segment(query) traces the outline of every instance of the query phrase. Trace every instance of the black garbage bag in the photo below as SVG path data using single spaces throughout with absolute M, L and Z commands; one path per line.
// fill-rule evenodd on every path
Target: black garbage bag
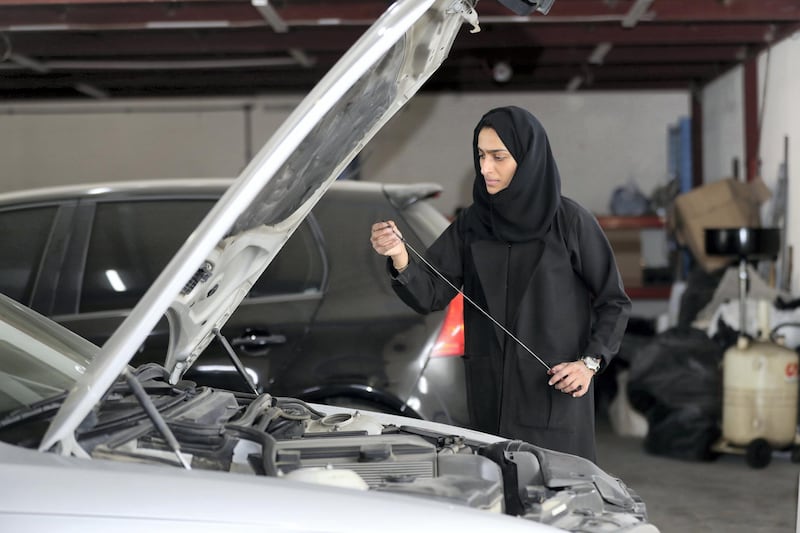
M 629 368 L 631 359 L 644 347 L 650 343 L 655 335 L 655 324 L 653 319 L 631 316 L 630 318 L 617 355 L 611 360 L 606 368 L 594 378 L 595 398 L 595 413 L 598 420 L 608 419 L 611 404 L 619 392 L 618 381 L 618 373 Z
M 710 449 L 711 444 L 719 438 L 722 400 L 722 376 L 720 366 L 724 352 L 720 344 L 711 339 L 701 330 L 681 327 L 668 330 L 658 335 L 632 358 L 629 371 L 628 394 L 631 405 L 645 416 L 648 422 L 648 432 L 644 441 L 645 450 L 654 454 L 689 460 L 710 460 L 714 455 Z

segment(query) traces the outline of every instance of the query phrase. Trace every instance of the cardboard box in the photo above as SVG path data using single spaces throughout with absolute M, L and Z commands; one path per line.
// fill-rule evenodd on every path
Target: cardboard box
M 749 182 L 743 182 L 732 178 L 728 178 L 699 187 L 676 197 L 671 224 L 677 241 L 688 247 L 696 260 L 706 271 L 711 271 L 729 264 L 733 258 L 728 257 L 708 256 L 705 252 L 705 228 L 716 228 L 760 227 L 760 205 L 772 195 L 767 186 L 759 179 Z
M 604 230 L 614 253 L 616 263 L 624 284 L 626 288 L 642 286 L 643 281 L 642 270 L 641 230 L 637 229 L 627 229 L 606 229 Z

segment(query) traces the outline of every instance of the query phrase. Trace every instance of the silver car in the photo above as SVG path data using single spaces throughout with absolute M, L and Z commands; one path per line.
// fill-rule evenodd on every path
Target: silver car
M 316 402 L 386 412 L 457 425 L 468 425 L 463 365 L 463 302 L 459 296 L 444 311 L 421 315 L 404 304 L 389 287 L 385 259 L 373 253 L 368 239 L 353 238 L 378 219 L 398 220 L 405 238 L 419 250 L 431 244 L 449 222 L 428 200 L 442 190 L 436 183 L 394 184 L 339 179 L 332 184 L 275 257 L 221 329 L 257 390 Z M 0 291 L 98 345 L 106 342 L 190 234 L 229 187 L 232 179 L 181 179 L 71 185 L 0 194 L 0 276 Z M 236 390 L 250 390 L 220 342 L 211 342 L 184 376 L 200 384 Z M 131 362 L 135 367 L 146 362 L 162 362 L 170 340 L 168 321 L 162 318 L 141 345 Z
M 254 531 L 287 532 L 403 530 L 657 532 L 647 521 L 644 503 L 621 482 L 584 459 L 451 426 L 397 416 L 308 403 L 255 390 L 240 393 L 198 385 L 184 376 L 209 343 L 231 344 L 222 333 L 223 326 L 267 266 L 347 164 L 389 117 L 403 105 L 444 59 L 463 20 L 478 25 L 472 0 L 411 0 L 394 3 L 298 107 L 192 233 L 109 339 L 99 347 L 5 296 L 0 297 L 0 465 L 4 489 L 0 504 L 0 531 Z M 129 365 L 149 333 L 166 313 L 171 336 L 162 364 Z M 231 362 L 242 364 L 231 348 Z

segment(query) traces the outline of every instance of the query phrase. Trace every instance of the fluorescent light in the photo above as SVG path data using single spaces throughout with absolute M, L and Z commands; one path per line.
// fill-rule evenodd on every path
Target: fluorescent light
M 620 24 L 626 28 L 633 28 L 638 22 L 650 7 L 654 0 L 636 0 L 634 4 Z
M 206 21 L 154 21 L 148 22 L 144 25 L 149 29 L 184 29 L 230 27 L 230 22 L 226 20 L 208 20 Z
M 78 83 L 73 86 L 76 90 L 88 96 L 98 99 L 104 99 L 108 98 L 108 94 L 100 89 L 88 84 L 84 83 Z
M 46 73 L 50 71 L 45 64 L 22 54 L 13 53 L 9 55 L 9 59 L 18 65 L 25 67 L 38 73 Z
M 28 25 L 12 25 L 8 27 L 8 31 L 16 32 L 51 31 L 60 31 L 69 30 L 70 26 L 67 24 L 32 24 Z
M 113 270 L 106 270 L 105 273 L 107 279 L 112 288 L 116 292 L 124 292 L 128 289 L 123 282 L 117 271 L 112 269 Z
M 259 11 L 262 16 L 273 29 L 276 33 L 284 33 L 288 32 L 288 25 L 280 16 L 273 6 L 271 6 L 267 0 L 251 0 L 251 4 Z
M 289 55 L 301 66 L 306 68 L 310 68 L 316 61 L 301 49 L 295 48 L 290 48 L 288 51 Z
M 588 58 L 588 63 L 598 65 L 602 64 L 606 55 L 611 49 L 613 45 L 609 42 L 602 42 L 597 44 L 595 48 Z
M 577 90 L 584 81 L 582 76 L 576 75 L 569 82 L 566 87 L 566 91 L 573 92 Z
M 63 60 L 52 61 L 42 64 L 50 70 L 69 69 L 93 70 L 171 70 L 246 68 L 292 66 L 299 64 L 299 60 L 291 56 L 276 57 L 213 59 L 183 60 Z M 309 57 L 308 60 L 314 62 Z

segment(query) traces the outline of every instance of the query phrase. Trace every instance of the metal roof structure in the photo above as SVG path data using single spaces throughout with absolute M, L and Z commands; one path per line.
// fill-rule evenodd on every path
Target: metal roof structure
M 391 3 L 385 0 L 0 0 L 0 101 L 210 96 L 239 96 L 307 92 Z M 480 0 L 477 5 L 481 31 L 473 34 L 465 24 L 447 60 L 422 91 L 548 91 L 697 89 L 777 42 L 800 32 L 800 0 L 556 0 L 548 15 L 517 16 L 496 0 Z

